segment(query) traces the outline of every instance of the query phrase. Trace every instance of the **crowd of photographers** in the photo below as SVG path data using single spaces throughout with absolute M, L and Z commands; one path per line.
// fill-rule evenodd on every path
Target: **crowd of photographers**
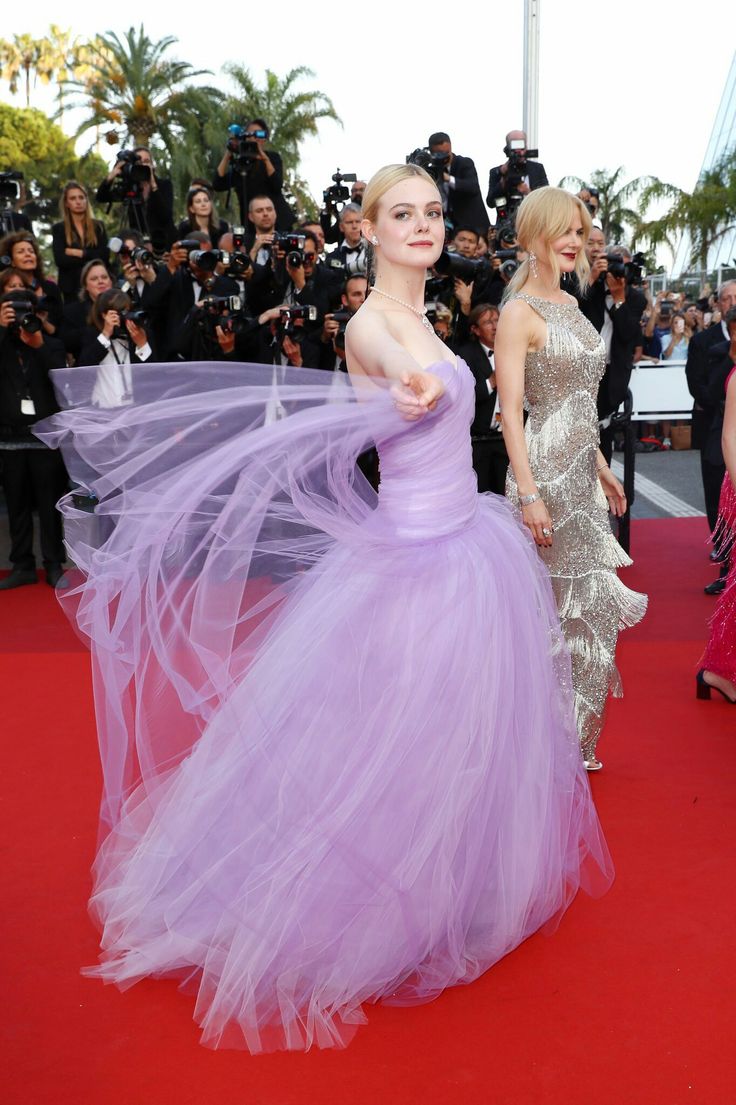
M 325 191 L 318 220 L 297 224 L 285 194 L 282 159 L 269 145 L 268 124 L 256 118 L 244 126 L 230 126 L 224 153 L 212 177 L 194 179 L 179 207 L 170 180 L 159 175 L 149 149 L 123 150 L 93 199 L 115 216 L 119 229 L 111 238 L 93 212 L 92 199 L 78 182 L 67 182 L 60 197 L 60 221 L 53 226 L 51 243 L 58 279 L 49 280 L 30 222 L 19 210 L 20 173 L 0 172 L 0 457 L 11 532 L 11 577 L 0 582 L 0 590 L 36 581 L 31 510 L 38 510 L 43 560 L 49 583 L 56 586 L 62 577 L 63 547 L 55 503 L 66 479 L 60 459 L 32 436 L 31 424 L 57 409 L 47 372 L 60 364 L 99 366 L 93 401 L 109 408 L 133 401 L 130 364 L 183 360 L 228 360 L 345 371 L 344 327 L 369 290 L 368 252 L 360 231 L 363 181 L 338 171 Z M 476 378 L 476 416 L 470 431 L 479 489 L 503 493 L 507 463 L 492 367 L 495 327 L 504 290 L 521 261 L 514 229 L 515 212 L 526 193 L 549 182 L 522 130 L 508 133 L 502 163 L 491 169 L 485 203 L 473 160 L 455 153 L 448 133 L 438 132 L 406 158 L 426 168 L 441 189 L 447 231 L 446 248 L 427 277 L 426 298 L 429 316 L 440 335 L 466 360 Z M 718 319 L 709 300 L 694 303 L 672 295 L 649 297 L 638 257 L 606 243 L 597 223 L 587 247 L 593 287 L 580 306 L 607 342 L 607 369 L 598 398 L 603 450 L 610 457 L 615 426 L 611 420 L 626 394 L 632 365 L 641 356 L 676 359 L 686 356 L 692 336 Z M 579 193 L 595 217 L 599 196 L 589 187 Z M 219 198 L 229 219 L 217 213 Z

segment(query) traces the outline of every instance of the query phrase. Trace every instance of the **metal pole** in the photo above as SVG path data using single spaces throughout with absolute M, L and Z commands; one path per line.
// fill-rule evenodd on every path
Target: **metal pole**
M 528 148 L 538 148 L 538 96 L 539 74 L 539 42 L 540 0 L 525 0 L 524 17 L 524 88 L 523 111 L 523 128 L 526 134 Z

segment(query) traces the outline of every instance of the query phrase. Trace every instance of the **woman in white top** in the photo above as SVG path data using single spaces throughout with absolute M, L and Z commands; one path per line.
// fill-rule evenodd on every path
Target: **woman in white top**
M 94 303 L 90 316 L 90 323 L 83 338 L 79 365 L 100 365 L 92 397 L 94 405 L 102 407 L 115 407 L 133 403 L 131 364 L 153 361 L 153 353 L 145 327 L 137 312 L 137 318 L 127 317 L 131 307 L 131 302 L 128 296 L 118 289 L 111 289 L 98 296 Z

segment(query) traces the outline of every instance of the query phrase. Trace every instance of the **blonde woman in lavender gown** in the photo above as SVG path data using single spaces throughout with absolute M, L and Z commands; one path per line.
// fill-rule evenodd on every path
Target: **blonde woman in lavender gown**
M 346 330 L 352 388 L 336 399 L 331 374 L 290 369 L 276 386 L 259 366 L 164 365 L 137 375 L 132 405 L 104 411 L 80 400 L 86 369 L 60 374 L 77 405 L 51 422 L 79 479 L 86 478 L 100 503 L 95 517 L 66 502 L 67 539 L 84 576 L 71 608 L 92 643 L 105 794 L 91 908 L 102 929 L 102 961 L 91 973 L 124 988 L 145 977 L 175 975 L 197 993 L 196 1017 L 210 1046 L 299 1049 L 345 1045 L 371 1002 L 414 1004 L 471 981 L 540 927 L 557 921 L 580 887 L 601 892 L 611 881 L 610 863 L 577 747 L 570 671 L 549 578 L 528 535 L 502 497 L 477 495 L 469 431 L 475 405 L 473 374 L 437 339 L 424 310 L 425 276 L 444 246 L 443 208 L 437 185 L 416 165 L 380 169 L 365 190 L 363 231 L 375 253 L 376 285 Z M 380 451 L 381 485 L 377 495 L 355 467 L 368 440 Z M 285 417 L 264 420 L 275 386 Z
M 586 285 L 588 266 L 584 249 L 591 226 L 590 214 L 578 198 L 558 188 L 544 187 L 529 194 L 521 204 L 516 223 L 519 246 L 529 254 L 510 283 L 496 335 L 495 360 L 505 439 L 510 459 L 506 493 L 512 503 L 519 504 L 524 524 L 528 527 L 549 570 L 565 638 L 571 655 L 577 727 L 585 766 L 591 772 L 603 767 L 596 754 L 608 694 L 621 695 L 621 685 L 614 660 L 619 629 L 636 624 L 644 615 L 647 598 L 624 587 L 615 570 L 632 563 L 612 534 L 607 515 L 621 516 L 627 510 L 624 491 L 600 452 L 596 397 L 605 366 L 604 341 L 579 310 L 576 300 L 560 288 L 560 274 L 575 273 L 582 288 Z M 523 425 L 523 406 L 529 411 L 526 432 Z

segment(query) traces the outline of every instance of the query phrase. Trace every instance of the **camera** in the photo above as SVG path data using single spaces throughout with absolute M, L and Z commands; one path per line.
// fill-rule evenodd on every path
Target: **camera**
M 277 246 L 284 251 L 286 258 L 286 263 L 291 267 L 300 267 L 304 261 L 304 251 L 306 240 L 306 236 L 302 234 L 288 233 L 280 233 L 276 232 L 273 237 L 272 245 Z
M 14 203 L 19 198 L 20 192 L 19 182 L 24 180 L 24 174 L 19 171 L 9 170 L 0 172 L 0 201 L 5 205 Z
M 346 308 L 341 308 L 332 313 L 333 320 L 339 323 L 338 331 L 333 337 L 334 344 L 344 349 L 344 340 L 347 324 L 352 317 L 354 312 Z
M 41 306 L 35 299 L 17 297 L 5 301 L 10 302 L 15 314 L 15 319 L 9 328 L 14 334 L 22 330 L 29 334 L 38 333 L 42 328 L 42 323 L 37 314 Z
M 151 265 L 154 260 L 152 252 L 144 247 L 135 247 L 131 249 L 125 245 L 123 241 L 118 237 L 113 237 L 108 242 L 108 249 L 113 253 L 119 255 L 122 260 L 143 265 Z
M 453 279 L 458 279 L 467 284 L 472 283 L 478 276 L 487 274 L 489 267 L 487 260 L 483 259 L 469 259 L 448 250 L 443 250 L 434 266 L 435 270 L 443 276 L 449 276 Z
M 243 301 L 239 295 L 223 296 L 208 294 L 200 299 L 194 310 L 194 317 L 200 329 L 205 331 L 212 335 L 218 325 L 225 333 L 239 333 L 243 327 Z
M 258 140 L 266 140 L 267 136 L 266 131 L 261 129 L 248 133 L 244 127 L 238 124 L 232 124 L 227 127 L 228 135 L 226 147 L 230 153 L 232 167 L 243 175 L 247 173 L 253 162 L 258 158 L 259 150 Z
M 437 183 L 442 181 L 450 159 L 450 153 L 433 152 L 427 147 L 416 149 L 406 156 L 406 163 L 421 166 Z
M 353 173 L 342 174 L 338 168 L 335 174 L 332 175 L 333 184 L 323 191 L 323 202 L 325 207 L 328 211 L 336 209 L 338 204 L 348 202 L 350 198 L 350 190 L 344 186 L 343 181 L 354 182 L 357 180 L 357 175 Z
M 501 261 L 498 271 L 505 283 L 508 282 L 518 269 L 520 265 L 517 255 L 517 248 L 503 248 L 493 251 L 491 256 Z
M 538 149 L 526 149 L 523 139 L 513 139 L 503 148 L 508 160 L 508 166 L 505 174 L 502 178 L 504 185 L 504 192 L 502 196 L 495 198 L 498 220 L 513 222 L 517 210 L 523 199 L 519 188 L 527 172 L 527 158 L 538 158 L 539 153 Z
M 608 273 L 617 278 L 625 278 L 628 285 L 637 286 L 643 282 L 646 257 L 640 252 L 633 255 L 631 261 L 626 261 L 621 253 L 606 253 L 605 257 L 608 264 Z
M 213 249 L 205 250 L 199 249 L 190 251 L 189 260 L 203 272 L 213 273 L 219 264 L 224 265 L 224 274 L 233 277 L 238 277 L 247 271 L 251 264 L 250 257 L 244 253 Z
M 145 328 L 148 321 L 148 313 L 144 310 L 139 308 L 126 311 L 119 311 L 120 322 L 120 326 L 116 326 L 113 330 L 112 337 L 120 339 L 127 339 L 129 335 L 125 322 L 130 321 L 140 328 Z
M 303 341 L 305 334 L 303 323 L 316 321 L 318 316 L 317 306 L 312 305 L 288 305 L 280 308 L 279 319 L 277 325 L 277 334 L 280 341 L 285 337 L 289 337 L 293 341 L 297 343 Z
M 109 190 L 110 202 L 141 202 L 142 198 L 141 185 L 150 182 L 152 173 L 151 166 L 142 164 L 140 154 L 132 150 L 122 150 L 118 153 L 116 164 L 122 164 L 121 172 L 110 181 Z

